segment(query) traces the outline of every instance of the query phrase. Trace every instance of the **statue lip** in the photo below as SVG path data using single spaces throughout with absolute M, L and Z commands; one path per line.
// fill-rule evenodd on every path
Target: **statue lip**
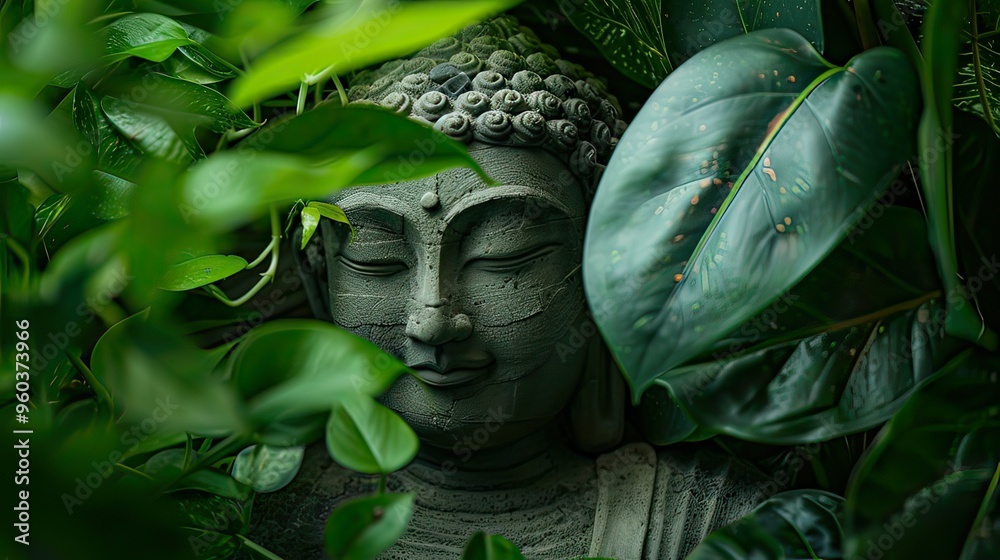
M 435 362 L 425 362 L 409 366 L 414 372 L 417 377 L 429 385 L 436 387 L 454 387 L 470 383 L 487 375 L 493 362 L 493 359 L 461 361 L 452 362 L 446 359 L 444 367 Z

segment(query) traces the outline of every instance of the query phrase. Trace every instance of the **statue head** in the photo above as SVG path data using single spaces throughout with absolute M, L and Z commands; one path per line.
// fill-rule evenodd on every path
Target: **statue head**
M 588 315 L 581 275 L 582 249 L 588 207 L 600 173 L 624 127 L 617 104 L 601 82 L 576 65 L 560 59 L 556 51 L 508 16 L 468 28 L 411 56 L 362 72 L 351 79 L 350 101 L 377 103 L 427 122 L 450 137 L 467 143 L 471 155 L 499 185 L 489 187 L 470 169 L 453 169 L 424 179 L 345 190 L 330 200 L 344 209 L 356 233 L 326 220 L 301 259 L 315 313 L 369 340 L 404 361 L 417 375 L 401 377 L 380 400 L 407 420 L 424 443 L 445 448 L 471 436 L 480 447 L 500 446 L 532 433 L 564 411 L 571 410 L 573 430 L 582 447 L 594 450 L 615 444 L 621 433 L 622 383 Z

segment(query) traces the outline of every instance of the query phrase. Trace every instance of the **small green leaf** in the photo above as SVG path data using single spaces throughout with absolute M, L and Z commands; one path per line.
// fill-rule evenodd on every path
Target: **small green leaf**
M 301 446 L 286 448 L 274 447 L 266 445 L 252 445 L 240 452 L 233 464 L 232 474 L 233 478 L 242 483 L 252 486 L 256 492 L 264 493 L 278 491 L 292 481 L 302 464 L 305 448 Z
M 194 44 L 181 24 L 165 16 L 152 13 L 125 15 L 104 29 L 106 35 L 105 56 L 111 62 L 134 56 L 157 62 L 165 61 L 178 47 Z
M 344 212 L 341 208 L 335 205 L 327 203 L 313 201 L 308 204 L 308 207 L 316 208 L 322 216 L 335 221 L 346 224 L 350 228 L 351 234 L 351 239 L 353 240 L 355 233 L 353 226 Z
M 232 255 L 207 255 L 177 264 L 167 271 L 161 282 L 160 288 L 171 291 L 186 291 L 224 279 L 242 270 L 246 269 L 247 261 L 241 257 Z
M 304 249 L 308 242 L 315 232 L 320 220 L 320 211 L 316 208 L 308 206 L 302 209 L 301 214 L 301 219 L 303 230 L 300 249 Z
M 351 17 L 341 17 L 338 11 L 312 28 L 295 36 L 255 60 L 247 74 L 234 81 L 231 98 L 241 107 L 285 90 L 299 83 L 305 76 L 333 66 L 333 72 L 341 75 L 377 62 L 408 54 L 485 17 L 512 7 L 516 2 L 509 0 L 483 0 L 475 2 L 436 2 L 396 3 L 377 1 L 360 3 Z M 360 49 L 354 45 L 366 45 Z
M 366 474 L 387 474 L 402 468 L 414 458 L 419 446 L 418 438 L 411 428 L 396 414 L 370 397 L 343 398 L 335 404 L 327 425 L 326 436 L 327 448 L 334 461 L 349 469 Z
M 382 494 L 347 500 L 338 505 L 328 517 L 325 527 L 325 546 L 327 554 L 335 560 L 370 560 L 391 547 L 405 531 L 413 512 L 415 498 L 415 494 Z
M 464 549 L 460 560 L 526 560 L 520 552 L 509 540 L 499 535 L 488 535 L 483 532 L 476 532 L 469 540 Z
M 232 499 L 243 500 L 248 499 L 250 487 L 239 482 L 227 474 L 207 468 L 197 470 L 184 474 L 185 470 L 184 460 L 185 454 L 185 449 L 167 449 L 152 456 L 144 465 L 143 472 L 148 475 L 157 479 L 171 482 L 167 490 L 171 492 L 187 490 L 197 490 Z M 189 460 L 196 458 L 196 452 Z

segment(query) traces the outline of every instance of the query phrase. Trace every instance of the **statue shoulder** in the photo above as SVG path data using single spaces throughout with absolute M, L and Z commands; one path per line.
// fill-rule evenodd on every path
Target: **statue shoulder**
M 307 449 L 300 469 L 293 481 L 286 487 L 273 493 L 259 494 L 255 497 L 251 527 L 248 535 L 251 540 L 270 550 L 282 552 L 286 557 L 300 559 L 325 558 L 323 532 L 328 515 L 337 504 L 345 499 L 363 494 L 374 482 L 332 462 L 323 444 L 316 444 Z
M 702 449 L 668 447 L 656 450 L 657 465 L 645 552 L 645 557 L 651 559 L 683 558 L 710 533 L 741 518 L 766 498 L 769 481 L 767 476 L 750 464 L 738 458 Z

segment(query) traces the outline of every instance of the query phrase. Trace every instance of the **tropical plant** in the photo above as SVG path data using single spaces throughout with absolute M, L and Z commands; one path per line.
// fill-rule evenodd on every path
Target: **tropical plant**
M 691 558 L 993 558 L 998 556 L 997 487 L 1000 470 L 1000 384 L 995 332 L 1000 328 L 999 231 L 989 212 L 1000 202 L 991 182 L 1000 157 L 997 58 L 1000 9 L 992 0 L 931 1 L 853 0 L 567 0 L 527 3 L 517 9 L 544 37 L 618 71 L 625 102 L 643 103 L 601 183 L 588 231 L 585 282 L 598 324 L 630 383 L 647 438 L 661 445 L 705 439 L 774 471 L 774 495 L 745 518 L 709 536 Z M 379 480 L 412 460 L 418 441 L 407 425 L 373 399 L 406 368 L 371 344 L 324 322 L 284 317 L 302 284 L 280 257 L 292 241 L 303 247 L 321 219 L 346 220 L 341 210 L 317 200 L 340 188 L 429 175 L 455 165 L 480 170 L 461 145 L 399 115 L 368 106 L 348 106 L 342 79 L 356 69 L 411 52 L 474 21 L 512 7 L 514 1 L 120 0 L 0 0 L 0 307 L 4 332 L 0 397 L 10 430 L 29 430 L 31 479 L 8 479 L 8 493 L 30 492 L 31 552 L 51 557 L 278 558 L 247 536 L 255 495 L 280 489 L 295 476 L 308 443 L 323 440 L 334 461 Z M 335 558 L 371 558 L 391 546 L 407 527 L 415 496 L 385 492 L 383 482 L 377 492 L 339 505 L 326 522 L 326 551 Z M 476 533 L 462 558 L 521 558 L 503 536 Z M 437 146 L 417 167 L 397 164 L 418 144 Z M 6 543 L 28 532 L 5 523 Z

